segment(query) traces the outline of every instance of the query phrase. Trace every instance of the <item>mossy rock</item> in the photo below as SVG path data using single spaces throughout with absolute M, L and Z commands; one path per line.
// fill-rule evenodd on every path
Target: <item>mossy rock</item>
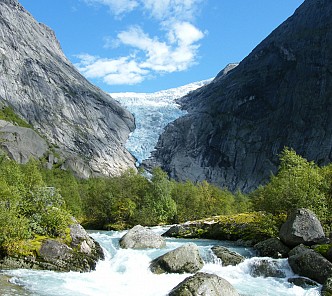
M 285 221 L 286 217 L 285 215 L 275 216 L 262 212 L 252 212 L 250 213 L 246 213 L 231 215 L 217 216 L 188 223 L 174 226 L 163 235 L 166 236 L 184 238 L 203 238 L 223 240 L 237 240 L 241 239 L 247 241 L 251 241 L 251 245 L 266 239 L 277 236 L 281 224 Z
M 43 236 L 36 236 L 32 239 L 16 242 L 11 245 L 10 252 L 4 258 L 0 259 L 0 269 L 10 269 L 21 268 L 45 270 L 64 271 L 72 271 L 87 272 L 95 269 L 97 261 L 104 259 L 104 254 L 100 245 L 90 237 L 88 235 L 84 229 L 78 224 L 72 224 L 66 231 L 64 236 L 55 238 Z

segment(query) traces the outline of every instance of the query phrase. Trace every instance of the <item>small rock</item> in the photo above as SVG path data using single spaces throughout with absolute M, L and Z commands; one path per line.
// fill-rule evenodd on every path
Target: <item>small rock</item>
M 253 262 L 250 267 L 250 275 L 254 277 L 271 277 L 282 278 L 286 276 L 285 272 L 281 269 L 277 261 L 273 260 L 261 259 L 263 260 L 258 260 Z
M 314 281 L 308 278 L 302 277 L 297 277 L 293 278 L 290 278 L 289 277 L 288 282 L 293 284 L 297 286 L 299 286 L 305 289 L 312 287 L 318 286 L 317 282 Z
M 171 237 L 183 237 L 187 234 L 189 230 L 187 229 L 182 225 L 174 225 L 164 233 L 163 232 L 162 236 Z
M 223 295 L 232 296 L 239 296 L 238 292 L 235 289 L 229 282 L 222 278 L 218 276 L 213 274 L 203 273 L 200 272 L 196 274 L 187 278 L 182 282 L 174 288 L 171 291 L 168 295 L 171 296 L 219 296 Z
M 226 266 L 230 265 L 235 266 L 240 263 L 242 263 L 245 259 L 243 256 L 224 247 L 220 246 L 215 246 L 211 248 L 211 249 L 216 256 L 222 261 L 222 265 L 225 266 Z
M 263 257 L 271 257 L 276 259 L 281 258 L 285 258 L 287 257 L 290 250 L 287 246 L 282 243 L 278 238 L 271 238 L 264 241 L 260 242 L 255 245 L 254 244 L 254 249 L 258 251 L 259 255 Z
M 165 273 L 193 273 L 199 271 L 203 267 L 204 263 L 199 253 L 198 248 L 194 243 L 188 243 L 153 260 L 150 265 L 150 270 L 154 273 L 158 274 Z

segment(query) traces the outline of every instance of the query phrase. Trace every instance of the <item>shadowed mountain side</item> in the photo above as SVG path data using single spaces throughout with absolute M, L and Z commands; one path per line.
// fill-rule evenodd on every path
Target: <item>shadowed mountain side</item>
M 162 166 L 171 176 L 181 180 L 190 179 L 196 181 L 205 179 L 220 186 L 226 186 L 233 191 L 239 188 L 247 192 L 266 182 L 272 172 L 276 171 L 278 160 L 277 154 L 286 146 L 292 147 L 301 155 L 320 164 L 329 163 L 332 158 L 332 20 L 332 2 L 328 0 L 306 0 L 293 15 L 275 30 L 262 42 L 235 68 L 227 73 L 221 72 L 212 83 L 180 99 L 183 108 L 188 111 L 188 115 L 182 117 L 170 124 L 160 138 L 152 161 Z

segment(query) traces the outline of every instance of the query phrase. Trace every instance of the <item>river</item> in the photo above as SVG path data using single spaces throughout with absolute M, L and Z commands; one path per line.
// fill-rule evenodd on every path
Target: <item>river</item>
M 319 295 L 320 287 L 304 289 L 288 283 L 287 278 L 294 276 L 285 258 L 277 261 L 279 265 L 286 275 L 284 278 L 273 278 L 253 277 L 249 274 L 250 266 L 260 259 L 254 256 L 254 252 L 249 248 L 239 247 L 230 242 L 209 240 L 197 240 L 167 239 L 167 246 L 163 249 L 138 250 L 124 249 L 119 249 L 119 240 L 125 232 L 104 231 L 102 232 L 90 232 L 91 236 L 101 244 L 105 251 L 106 259 L 98 263 L 95 271 L 88 273 L 80 273 L 76 272 L 62 273 L 47 271 L 39 271 L 19 269 L 19 270 L 0 271 L 0 295 L 5 296 L 95 296 L 127 296 L 131 295 L 140 296 L 159 296 L 166 295 L 174 287 L 188 276 L 188 274 L 171 274 L 155 275 L 149 271 L 149 262 L 153 259 L 188 242 L 192 242 L 198 245 L 200 252 L 204 259 L 205 265 L 201 271 L 216 274 L 228 280 L 242 296 L 261 296 L 265 295 L 278 296 L 283 295 L 310 296 Z M 215 245 L 223 245 L 247 257 L 245 261 L 237 266 L 229 266 L 223 267 L 220 261 L 212 254 L 211 247 Z M 166 229 L 155 226 L 154 231 L 161 233 Z

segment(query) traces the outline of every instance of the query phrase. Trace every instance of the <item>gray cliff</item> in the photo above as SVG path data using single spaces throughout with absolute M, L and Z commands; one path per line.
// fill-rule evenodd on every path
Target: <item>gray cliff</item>
M 240 189 L 248 192 L 267 181 L 271 173 L 276 171 L 278 164 L 278 153 L 286 146 L 294 148 L 299 154 L 322 165 L 332 161 L 332 0 L 306 0 L 293 15 L 277 28 L 263 41 L 236 67 L 230 71 L 222 71 L 212 83 L 188 95 L 180 100 L 182 107 L 188 111 L 187 115 L 170 124 L 160 138 L 155 151 L 153 161 L 160 164 L 171 176 L 181 180 L 190 179 L 196 181 L 205 179 L 220 186 L 226 186 L 232 190 Z
M 65 165 L 75 170 L 78 175 L 84 177 L 101 174 L 108 175 L 115 175 L 130 167 L 134 168 L 135 160 L 127 151 L 124 146 L 129 134 L 135 127 L 133 116 L 105 93 L 88 82 L 73 66 L 64 55 L 53 31 L 44 25 L 39 23 L 15 0 L 0 0 L 0 103 L 10 106 L 19 115 L 27 121 L 55 147 L 59 150 L 66 161 Z

